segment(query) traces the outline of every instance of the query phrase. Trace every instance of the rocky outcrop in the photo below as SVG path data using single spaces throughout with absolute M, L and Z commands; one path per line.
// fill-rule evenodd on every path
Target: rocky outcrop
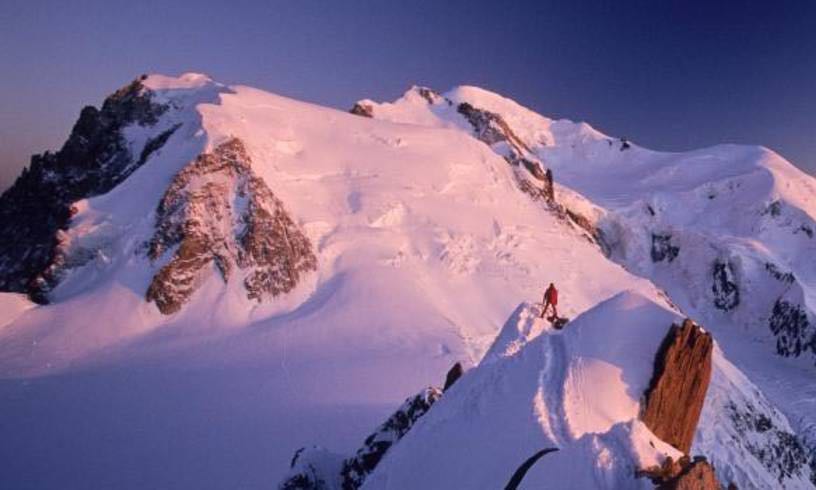
M 362 486 L 367 476 L 371 474 L 385 455 L 442 396 L 442 391 L 437 388 L 429 387 L 407 400 L 374 432 L 366 438 L 362 446 L 355 455 L 344 459 L 321 448 L 299 449 L 292 460 L 290 473 L 279 486 L 279 490 L 316 490 L 331 489 L 356 490 Z
M 735 268 L 731 261 L 725 261 L 717 260 L 713 266 L 713 281 L 712 290 L 714 297 L 714 306 L 719 309 L 725 311 L 729 311 L 737 307 L 740 303 L 740 291 L 738 286 L 735 272 Z
M 373 107 L 371 104 L 367 104 L 362 102 L 358 102 L 348 111 L 352 114 L 364 117 L 371 118 L 373 117 Z
M 645 394 L 641 418 L 655 435 L 684 453 L 689 453 L 711 377 L 712 365 L 713 339 L 711 335 L 687 318 L 681 326 L 672 325 L 656 355 L 653 374 L 650 385 Z
M 810 320 L 805 309 L 801 306 L 780 298 L 774 303 L 769 322 L 769 328 L 776 337 L 776 349 L 778 354 L 785 357 L 798 357 L 804 352 L 809 351 L 816 355 L 816 334 L 811 327 Z
M 429 387 L 413 397 L 406 400 L 401 407 L 384 422 L 376 431 L 366 438 L 363 445 L 354 456 L 345 461 L 341 472 L 343 490 L 355 490 L 361 487 L 367 476 L 373 471 L 389 449 L 407 433 L 414 425 L 442 396 L 442 392 L 437 388 Z
M 528 145 L 519 137 L 499 114 L 477 108 L 466 102 L 457 105 L 457 112 L 463 116 L 472 126 L 476 138 L 490 146 L 498 144 L 508 145 L 499 152 L 509 164 L 519 169 L 524 169 L 528 172 L 524 175 L 519 172 L 515 172 L 516 179 L 520 189 L 529 195 L 535 200 L 542 200 L 548 203 L 554 203 L 554 193 L 553 178 L 551 170 L 546 168 L 533 154 Z M 530 180 L 526 175 L 532 176 Z
M 651 258 L 654 263 L 665 261 L 671 262 L 678 256 L 680 248 L 671 243 L 672 235 L 670 234 L 658 234 L 652 233 Z
M 450 106 L 452 102 L 434 90 L 427 87 L 415 86 L 411 89 L 422 97 L 429 104 L 435 104 L 444 100 Z
M 339 478 L 339 473 L 342 463 L 342 457 L 316 446 L 308 448 L 301 448 L 295 454 L 291 462 L 289 475 L 279 485 L 279 490 L 339 490 L 341 486 Z
M 456 362 L 447 373 L 445 383 L 443 388 L 443 392 L 446 392 L 464 373 L 464 368 L 460 362 Z
M 250 158 L 241 140 L 234 138 L 217 147 L 212 153 L 202 154 L 176 175 L 160 202 L 156 214 L 156 230 L 148 245 L 148 257 L 155 262 L 171 250 L 176 250 L 169 262 L 154 276 L 146 294 L 146 299 L 155 303 L 162 313 L 170 314 L 180 310 L 213 265 L 226 283 L 236 268 L 242 271 L 247 298 L 255 300 L 276 296 L 292 291 L 306 273 L 316 269 L 316 259 L 310 241 L 285 210 L 282 203 L 253 171 Z
M 658 490 L 722 490 L 717 478 L 714 469 L 704 457 L 696 456 L 692 462 L 687 455 L 678 461 L 674 461 L 672 457 L 667 457 L 661 466 L 638 471 L 636 476 L 650 478 Z M 729 485 L 729 489 L 737 487 Z
M 806 307 L 802 304 L 804 300 L 802 286 L 792 272 L 784 270 L 773 262 L 765 262 L 765 269 L 783 288 L 782 293 L 773 304 L 768 320 L 768 326 L 776 339 L 776 353 L 784 357 L 798 357 L 803 354 L 808 353 L 816 355 L 816 328 L 814 328 L 810 313 Z
M 735 428 L 745 442 L 747 451 L 763 464 L 765 468 L 778 479 L 779 483 L 783 484 L 787 479 L 800 476 L 812 462 L 809 457 L 806 449 L 796 435 L 776 426 L 773 420 L 749 403 L 741 407 L 732 402 L 725 406 L 729 417 Z M 810 478 L 816 478 L 812 473 Z
M 463 116 L 470 123 L 474 130 L 475 136 L 481 141 L 491 146 L 497 143 L 505 142 L 518 154 L 530 153 L 530 149 L 513 131 L 500 115 L 486 110 L 476 108 L 467 102 L 457 105 L 457 112 Z
M 72 214 L 72 202 L 106 193 L 112 189 L 143 164 L 157 150 L 166 143 L 177 127 L 170 128 L 148 141 L 138 155 L 133 155 L 124 138 L 123 129 L 130 125 L 153 126 L 169 107 L 154 102 L 154 94 L 144 86 L 143 77 L 134 81 L 107 98 L 100 109 L 89 106 L 83 109 L 64 146 L 57 152 L 33 156 L 29 165 L 10 188 L 0 196 L 0 290 L 27 293 L 35 301 L 46 302 L 48 293 L 58 281 L 63 264 L 59 231 L 67 228 Z
M 768 273 L 777 280 L 787 285 L 793 284 L 796 280 L 795 275 L 791 272 L 787 271 L 783 272 L 777 265 L 771 262 L 767 262 L 765 265 L 765 268 Z
M 359 489 L 391 448 L 401 440 L 443 395 L 443 390 L 429 386 L 414 396 L 407 399 L 389 418 L 364 440 L 363 444 L 352 457 L 345 458 L 317 447 L 299 449 L 292 460 L 289 474 L 279 486 L 279 490 L 316 490 L 331 489 L 354 490 Z M 448 389 L 464 372 L 461 364 L 457 362 L 447 374 L 445 388 Z

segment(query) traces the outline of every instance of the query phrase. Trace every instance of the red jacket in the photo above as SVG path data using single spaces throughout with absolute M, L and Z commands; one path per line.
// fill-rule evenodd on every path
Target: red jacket
M 551 286 L 546 290 L 544 298 L 546 302 L 553 305 L 557 305 L 558 301 L 558 292 L 556 288 Z

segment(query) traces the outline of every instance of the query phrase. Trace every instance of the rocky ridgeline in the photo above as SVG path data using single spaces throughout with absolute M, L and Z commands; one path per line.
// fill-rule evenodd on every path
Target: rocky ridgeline
M 515 176 L 520 189 L 529 195 L 535 200 L 542 200 L 548 203 L 554 202 L 554 192 L 552 176 L 552 172 L 543 165 L 523 140 L 517 136 L 510 126 L 499 114 L 476 107 L 466 102 L 456 105 L 456 112 L 465 118 L 473 128 L 474 137 L 492 147 L 498 144 L 507 144 L 507 150 L 496 151 L 511 165 L 517 169 L 526 169 L 527 172 L 515 172 Z M 412 90 L 421 97 L 430 105 L 442 104 L 453 107 L 454 102 L 428 87 L 413 86 Z M 359 101 L 348 111 L 353 114 L 369 118 L 374 117 L 374 108 L 372 104 L 366 101 Z M 532 180 L 527 177 L 532 176 Z
M 561 219 L 583 230 L 589 241 L 596 244 L 607 256 L 610 251 L 602 231 L 589 219 L 580 213 L 565 206 L 556 200 L 552 170 L 544 165 L 527 144 L 515 132 L 500 114 L 476 107 L 469 103 L 465 102 L 456 105 L 455 110 L 472 126 L 474 137 L 491 147 L 498 154 L 513 167 L 517 187 L 533 200 L 539 202 Z M 412 90 L 425 100 L 430 105 L 439 105 L 454 106 L 454 102 L 428 87 L 413 86 Z M 374 117 L 374 107 L 369 101 L 360 101 L 354 105 L 349 113 L 370 118 Z
M 509 164 L 518 169 L 522 168 L 526 169 L 526 173 L 515 172 L 517 183 L 520 189 L 529 195 L 535 200 L 542 200 L 548 203 L 554 203 L 555 199 L 552 172 L 548 169 L 535 157 L 527 144 L 519 137 L 499 114 L 477 108 L 465 102 L 457 105 L 457 112 L 463 116 L 472 126 L 476 138 L 490 146 L 500 143 L 506 144 L 510 150 L 502 155 Z M 526 175 L 531 175 L 534 180 L 530 180 Z
M 168 106 L 153 102 L 153 93 L 143 85 L 143 77 L 134 81 L 107 98 L 100 109 L 90 106 L 84 108 L 67 141 L 58 152 L 32 156 L 30 164 L 0 198 L 0 290 L 25 293 L 37 301 L 46 303 L 49 290 L 58 282 L 65 260 L 62 251 L 59 231 L 66 229 L 73 213 L 72 202 L 106 193 L 129 176 L 169 139 L 177 127 L 170 128 L 149 140 L 138 155 L 132 154 L 123 135 L 123 128 L 135 124 L 147 127 L 155 125 Z
M 672 325 L 655 357 L 654 370 L 650 385 L 645 394 L 645 401 L 641 416 L 642 419 L 655 435 L 684 453 L 690 451 L 711 378 L 712 367 L 713 340 L 710 334 L 688 319 L 683 322 L 682 326 Z
M 329 464 L 324 461 L 339 458 L 319 448 L 302 449 L 297 452 L 291 464 L 290 474 L 279 486 L 279 490 L 318 490 L 340 488 L 344 490 L 356 490 L 362 486 L 367 476 L 371 474 L 385 455 L 415 424 L 441 398 L 443 391 L 434 387 L 428 387 L 416 395 L 406 400 L 376 431 L 369 435 L 354 456 Z
M 253 171 L 250 158 L 241 140 L 234 138 L 217 147 L 212 153 L 202 154 L 176 175 L 159 203 L 155 233 L 148 245 L 148 257 L 155 262 L 171 250 L 176 250 L 169 262 L 154 276 L 146 294 L 146 299 L 155 303 L 163 314 L 177 312 L 195 291 L 213 264 L 226 282 L 237 268 L 242 271 L 247 298 L 257 300 L 286 293 L 299 284 L 304 274 L 316 269 L 316 260 L 311 243 L 285 210 L 282 203 Z
M 365 439 L 363 444 L 352 457 L 343 458 L 317 447 L 299 449 L 293 458 L 289 475 L 279 486 L 279 490 L 325 490 L 337 488 L 344 490 L 355 490 L 362 487 L 367 477 L 372 473 L 388 451 L 403 438 L 443 395 L 444 391 L 448 391 L 465 372 L 460 363 L 456 363 L 447 374 L 444 390 L 434 387 L 429 387 L 405 401 L 390 417 Z
M 607 256 L 610 251 L 602 231 L 587 217 L 557 201 L 556 197 L 552 170 L 546 167 L 523 140 L 517 135 L 506 121 L 499 114 L 475 107 L 466 102 L 458 105 L 457 110 L 472 126 L 476 138 L 490 146 L 498 144 L 506 145 L 509 150 L 496 151 L 514 168 L 514 175 L 517 187 L 534 201 L 542 203 L 559 218 L 583 230 L 589 241 L 596 244 Z
M 341 470 L 342 486 L 343 490 L 355 490 L 361 487 L 367 477 L 376 467 L 391 447 L 406 435 L 414 425 L 441 397 L 443 392 L 436 387 L 429 387 L 406 401 L 373 433 L 366 438 L 363 445 L 354 456 L 345 461 Z

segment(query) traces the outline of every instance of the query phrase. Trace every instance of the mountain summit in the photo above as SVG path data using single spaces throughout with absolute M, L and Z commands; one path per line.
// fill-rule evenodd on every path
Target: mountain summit
M 89 481 L 118 488 L 274 488 L 414 488 L 419 474 L 424 488 L 502 488 L 517 472 L 523 489 L 556 482 L 560 488 L 634 488 L 697 474 L 744 488 L 809 488 L 816 482 L 816 326 L 811 305 L 816 304 L 816 182 L 766 148 L 728 145 L 681 153 L 656 152 L 573 121 L 548 119 L 500 95 L 467 85 L 442 93 L 416 86 L 392 103 L 362 100 L 347 112 L 308 104 L 244 86 L 224 86 L 199 73 L 179 77 L 143 76 L 106 98 L 101 108 L 85 108 L 60 151 L 38 155 L 0 200 L 0 390 L 8 429 L 0 446 L 11 488 L 86 488 Z M 539 318 L 536 302 L 550 281 L 560 289 L 559 312 L 573 320 L 560 332 Z M 435 388 L 457 361 L 466 372 L 444 391 Z M 689 409 L 671 403 L 677 394 Z

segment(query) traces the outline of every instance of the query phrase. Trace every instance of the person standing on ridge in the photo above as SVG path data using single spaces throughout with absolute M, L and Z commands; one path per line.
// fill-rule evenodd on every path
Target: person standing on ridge
M 543 300 L 544 306 L 542 310 L 540 318 L 544 318 L 549 307 L 552 306 L 553 314 L 552 318 L 557 321 L 558 317 L 557 309 L 558 297 L 558 291 L 552 282 L 547 289 L 544 294 Z

